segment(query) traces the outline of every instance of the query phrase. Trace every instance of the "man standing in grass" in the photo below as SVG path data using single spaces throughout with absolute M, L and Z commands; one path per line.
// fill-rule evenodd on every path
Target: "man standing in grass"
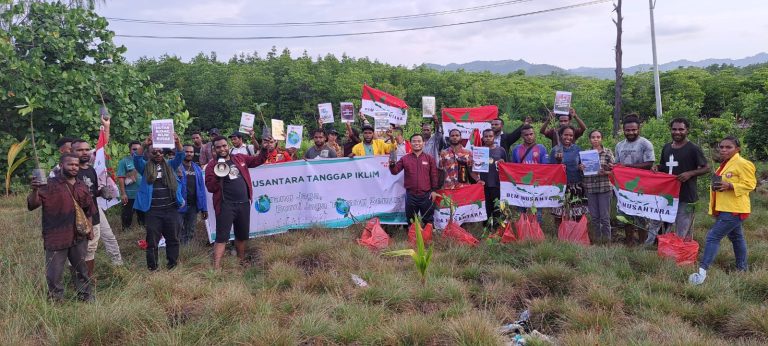
M 501 212 L 496 206 L 496 201 L 500 200 L 500 182 L 496 164 L 506 160 L 507 154 L 505 149 L 497 145 L 494 139 L 494 131 L 491 129 L 485 129 L 482 134 L 483 145 L 489 148 L 489 157 L 490 159 L 488 173 L 480 173 L 480 177 L 485 184 L 484 187 L 486 212 L 488 220 L 485 224 L 490 224 L 493 219 L 499 219 L 501 216 Z
M 59 160 L 60 174 L 48 180 L 47 185 L 33 177 L 31 185 L 32 189 L 27 197 L 27 205 L 30 212 L 42 206 L 42 232 L 45 254 L 46 278 L 49 298 L 58 301 L 63 299 L 64 287 L 62 283 L 62 276 L 67 260 L 73 265 L 75 276 L 74 280 L 77 290 L 78 298 L 84 301 L 93 301 L 86 259 L 88 243 L 87 238 L 93 237 L 93 232 L 86 236 L 79 235 L 76 229 L 76 209 L 79 205 L 87 218 L 97 214 L 96 206 L 86 185 L 77 178 L 80 168 L 78 155 L 72 154 L 63 154 Z
M 423 151 L 423 146 L 424 142 L 421 134 L 415 134 L 411 136 L 411 144 L 412 152 L 400 158 L 397 162 L 390 160 L 389 167 L 391 174 L 395 175 L 404 170 L 404 184 L 406 191 L 406 215 L 409 225 L 417 212 L 421 215 L 423 224 L 431 223 L 433 219 L 434 206 L 432 201 L 437 195 L 435 192 L 438 187 L 437 167 L 434 158 Z
M 250 218 L 250 213 L 253 197 L 253 191 L 251 179 L 248 168 L 253 168 L 265 163 L 270 150 L 267 143 L 272 143 L 271 137 L 265 139 L 264 150 L 257 156 L 251 156 L 239 154 L 231 154 L 225 137 L 217 137 L 212 140 L 214 150 L 218 159 L 209 161 L 205 171 L 205 184 L 208 191 L 212 193 L 216 220 L 216 235 L 214 249 L 214 269 L 219 270 L 221 266 L 221 262 L 230 234 L 230 230 L 234 229 L 235 246 L 240 264 L 245 265 L 245 253 L 246 243 L 249 238 Z M 215 167 L 220 164 L 228 165 L 228 174 L 222 177 L 215 174 Z
M 141 144 L 139 141 L 132 141 L 129 145 L 131 155 L 120 160 L 117 171 L 118 185 L 120 192 L 122 205 L 121 220 L 123 232 L 131 227 L 134 210 L 137 216 L 137 221 L 140 226 L 144 226 L 144 212 L 137 210 L 133 208 L 138 187 L 141 181 L 141 176 L 135 168 L 132 155 L 143 155 Z
M 648 170 L 652 168 L 655 160 L 654 148 L 650 141 L 640 136 L 640 123 L 639 118 L 636 114 L 632 113 L 625 117 L 622 124 L 625 140 L 616 144 L 615 156 L 617 164 L 629 167 Z M 648 224 L 648 220 L 644 218 L 625 215 L 619 213 L 633 222 L 630 224 L 624 224 L 625 236 L 625 243 L 628 245 L 634 245 L 647 239 L 647 232 L 645 228 Z M 635 237 L 636 232 L 638 236 L 637 240 Z
M 681 184 L 679 195 L 679 203 L 675 221 L 676 234 L 682 238 L 689 236 L 694 214 L 693 204 L 698 200 L 697 189 L 697 177 L 709 173 L 710 168 L 701 148 L 691 142 L 687 138 L 689 131 L 690 124 L 688 120 L 683 118 L 676 118 L 670 122 L 671 135 L 674 142 L 665 144 L 661 152 L 661 162 L 653 167 L 655 171 L 676 175 Z M 649 233 L 645 245 L 652 245 L 662 226 L 662 221 L 654 221 L 649 228 Z
M 202 214 L 204 221 L 208 218 L 203 171 L 194 159 L 194 145 L 187 144 L 183 146 L 185 156 L 181 166 L 177 170 L 180 180 L 182 193 L 186 203 L 179 210 L 181 218 L 180 239 L 182 245 L 186 245 L 194 236 L 198 213 Z
M 521 135 L 524 142 L 516 146 L 510 151 L 510 159 L 513 163 L 536 164 L 546 164 L 549 162 L 549 158 L 547 150 L 545 146 L 536 142 L 536 135 L 533 128 L 530 124 L 524 124 L 521 128 Z M 542 212 L 542 208 L 536 208 L 536 213 L 537 221 L 541 224 L 543 221 Z M 518 211 L 524 213 L 528 211 L 528 208 L 522 207 L 518 207 Z
M 449 147 L 440 152 L 440 167 L 445 173 L 442 187 L 445 189 L 454 189 L 462 187 L 463 185 L 470 184 L 470 177 L 480 184 L 484 184 L 478 173 L 472 171 L 473 162 L 472 153 L 461 144 L 461 131 L 457 129 L 452 129 L 449 133 Z

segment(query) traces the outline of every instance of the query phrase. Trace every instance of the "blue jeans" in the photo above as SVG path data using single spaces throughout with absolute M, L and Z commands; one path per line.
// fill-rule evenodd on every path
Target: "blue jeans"
M 716 257 L 722 238 L 727 236 L 732 243 L 736 261 L 737 268 L 743 271 L 747 271 L 747 249 L 742 226 L 742 220 L 737 216 L 728 212 L 722 212 L 718 215 L 715 223 L 707 234 L 704 253 L 700 264 L 700 268 L 707 270 Z

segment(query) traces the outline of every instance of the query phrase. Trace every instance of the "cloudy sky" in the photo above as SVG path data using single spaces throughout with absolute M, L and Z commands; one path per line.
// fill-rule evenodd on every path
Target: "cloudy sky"
M 481 10 L 418 18 L 340 25 L 277 27 L 234 27 L 153 25 L 110 20 L 110 29 L 122 35 L 221 37 L 289 36 L 379 31 L 439 25 L 511 16 L 512 18 L 444 28 L 372 35 L 328 38 L 245 40 L 169 40 L 117 37 L 115 41 L 126 46 L 130 60 L 145 56 L 154 58 L 164 54 L 175 55 L 187 60 L 199 52 L 216 52 L 223 61 L 240 52 L 257 52 L 263 57 L 274 45 L 280 50 L 286 47 L 296 56 L 305 50 L 313 57 L 329 53 L 376 59 L 390 64 L 412 66 L 425 62 L 445 64 L 485 60 L 523 59 L 529 62 L 551 64 L 566 68 L 588 67 L 611 67 L 614 63 L 615 28 L 611 20 L 614 15 L 611 2 L 526 16 L 517 15 L 583 3 L 590 0 L 442 0 L 396 0 L 380 1 L 358 0 L 283 0 L 263 1 L 227 0 L 169 0 L 161 1 L 139 0 L 117 0 L 98 5 L 97 12 L 106 17 L 161 21 L 227 23 L 233 24 L 338 21 L 422 14 L 501 3 L 510 4 Z M 763 17 L 768 11 L 768 0 L 658 0 L 656 7 L 656 25 L 659 63 L 681 59 L 698 60 L 709 58 L 741 58 L 768 51 L 768 21 Z M 648 0 L 624 0 L 624 65 L 628 66 L 652 62 Z

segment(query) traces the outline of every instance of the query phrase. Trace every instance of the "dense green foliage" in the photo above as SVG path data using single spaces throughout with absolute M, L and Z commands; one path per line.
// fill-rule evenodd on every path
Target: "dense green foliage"
M 0 155 L 4 155 L 10 143 L 30 135 L 29 122 L 17 113 L 16 106 L 31 103 L 35 109 L 33 113 L 42 164 L 51 167 L 57 158 L 52 143 L 64 135 L 95 139 L 100 125 L 98 114 L 102 93 L 113 118 L 113 139 L 122 143 L 148 135 L 150 119 L 174 118 L 181 133 L 189 123 L 189 116 L 178 91 L 161 91 L 159 85 L 150 81 L 148 77 L 126 62 L 122 55 L 126 48 L 112 43 L 113 33 L 107 29 L 107 20 L 90 10 L 71 8 L 59 3 L 32 2 L 16 4 L 1 15 L 1 21 L 10 29 L 0 31 L 0 124 Z

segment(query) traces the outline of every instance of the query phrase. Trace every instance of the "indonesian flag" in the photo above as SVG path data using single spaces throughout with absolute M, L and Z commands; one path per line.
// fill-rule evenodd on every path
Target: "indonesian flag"
M 614 166 L 611 178 L 617 199 L 617 206 L 619 210 L 628 215 L 638 216 L 654 220 L 658 220 L 674 224 L 679 203 L 679 193 L 681 184 L 674 175 L 663 173 L 657 173 L 647 170 L 618 166 Z
M 468 139 L 476 128 L 480 134 L 483 130 L 491 128 L 490 122 L 498 117 L 498 107 L 493 105 L 471 108 L 442 108 L 443 132 L 447 137 L 452 129 L 459 129 L 462 134 L 462 139 Z
M 445 189 L 436 191 L 440 196 L 436 198 L 435 203 L 436 212 L 434 214 L 434 226 L 439 229 L 444 229 L 448 223 L 450 216 L 450 207 L 442 203 L 445 195 L 453 202 L 455 209 L 453 220 L 458 226 L 466 222 L 472 222 L 485 221 L 487 218 L 485 206 L 485 198 L 483 186 L 478 184 L 472 184 L 466 185 L 457 189 Z
M 565 197 L 565 187 L 567 182 L 565 166 L 561 164 L 528 164 L 499 162 L 498 166 L 500 182 L 501 199 L 505 201 L 510 205 L 521 207 L 561 207 Z
M 364 85 L 362 92 L 362 106 L 361 113 L 370 116 L 375 117 L 377 112 L 387 112 L 390 124 L 405 125 L 407 120 L 407 113 L 408 105 L 402 100 L 383 91 Z
M 108 158 L 105 152 L 105 148 L 107 144 L 106 133 L 105 135 L 103 127 L 100 131 L 96 147 L 94 162 L 94 166 L 98 179 L 98 184 L 99 188 L 107 186 L 111 189 L 112 195 L 115 198 L 107 199 L 98 196 L 97 201 L 99 206 L 103 211 L 119 203 L 120 201 L 117 187 L 111 173 L 107 167 L 107 160 Z

